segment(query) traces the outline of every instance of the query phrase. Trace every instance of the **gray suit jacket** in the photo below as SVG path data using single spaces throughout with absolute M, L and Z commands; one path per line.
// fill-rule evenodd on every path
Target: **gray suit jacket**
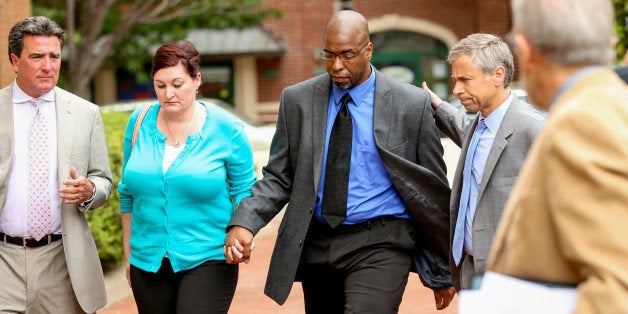
M 102 120 L 97 106 L 55 86 L 54 90 L 56 101 L 58 145 L 58 178 L 59 186 L 63 186 L 63 181 L 68 180 L 71 167 L 75 167 L 78 174 L 85 176 L 96 185 L 96 197 L 84 209 L 75 204 L 66 204 L 61 200 L 61 212 L 63 243 L 67 266 L 74 292 L 82 309 L 90 314 L 106 305 L 106 295 L 102 270 L 94 240 L 84 215 L 84 211 L 96 208 L 105 204 L 112 190 L 112 180 Z M 0 90 L 0 212 L 5 205 L 8 178 L 13 156 L 14 128 L 13 123 L 12 84 Z
M 327 108 L 332 82 L 327 73 L 286 88 L 282 93 L 276 131 L 271 146 L 269 163 L 264 169 L 264 178 L 256 183 L 252 190 L 252 196 L 241 201 L 235 212 L 229 225 L 244 226 L 255 234 L 288 204 L 280 226 L 264 292 L 280 304 L 285 302 L 296 276 L 303 244 L 311 221 L 319 185 L 324 151 Z M 449 245 L 447 235 L 449 227 L 449 214 L 447 208 L 450 190 L 447 183 L 442 147 L 436 130 L 428 95 L 425 91 L 409 84 L 401 84 L 376 71 L 376 79 L 373 126 L 376 145 L 395 186 L 415 220 L 417 247 L 414 262 L 424 284 L 435 289 L 451 286 L 448 261 Z
M 480 186 L 477 207 L 473 221 L 474 274 L 461 274 L 461 268 L 455 265 L 450 254 L 450 261 L 452 272 L 452 280 L 457 290 L 461 289 L 461 276 L 470 276 L 483 273 L 485 268 L 491 245 L 507 199 L 530 147 L 541 128 L 545 119 L 543 114 L 528 104 L 514 97 L 497 132 L 486 163 Z M 466 153 L 474 130 L 478 120 L 478 116 L 469 116 L 463 108 L 457 108 L 445 102 L 438 107 L 435 113 L 437 126 L 458 145 L 462 147 L 454 178 L 450 203 L 451 220 L 450 239 L 453 239 L 455 226 L 458 214 L 462 184 L 462 175 Z

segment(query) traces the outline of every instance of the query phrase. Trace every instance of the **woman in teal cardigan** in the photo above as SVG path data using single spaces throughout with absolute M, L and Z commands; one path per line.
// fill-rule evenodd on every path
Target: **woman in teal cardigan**
M 196 101 L 196 92 L 201 82 L 198 52 L 189 41 L 178 41 L 161 46 L 154 55 L 151 73 L 159 102 L 149 109 L 141 123 L 135 144 L 132 145 L 133 132 L 141 107 L 133 112 L 126 127 L 122 179 L 118 186 L 123 227 L 123 237 L 128 277 L 140 313 L 227 313 L 234 294 L 238 275 L 238 266 L 225 263 L 223 248 L 227 225 L 234 209 L 241 199 L 250 195 L 250 190 L 256 179 L 251 148 L 241 122 L 221 108 Z

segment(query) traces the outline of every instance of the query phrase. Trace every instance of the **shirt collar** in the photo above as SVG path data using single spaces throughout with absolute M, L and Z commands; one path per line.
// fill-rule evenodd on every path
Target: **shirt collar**
M 495 134 L 499 128 L 504 117 L 514 97 L 511 90 L 509 97 L 505 101 L 486 117 L 482 116 L 481 112 L 479 113 L 480 119 L 484 119 L 484 121 L 487 127 L 491 132 L 491 133 Z
M 25 93 L 18 85 L 14 80 L 12 91 L 12 100 L 14 104 L 29 103 L 31 99 L 33 99 L 34 98 L 30 96 Z M 38 98 L 47 102 L 54 102 L 55 100 L 54 90 L 50 90 L 50 91 L 46 93 Z
M 371 70 L 371 74 L 367 80 L 361 84 L 352 88 L 348 89 L 339 89 L 336 85 L 332 85 L 332 93 L 334 100 L 336 104 L 340 104 L 342 98 L 345 93 L 349 92 L 353 103 L 355 106 L 359 106 L 367 95 L 374 89 L 375 85 L 375 71 L 371 64 L 370 66 Z
M 591 72 L 599 70 L 605 68 L 602 66 L 587 66 L 577 71 L 568 78 L 559 88 L 552 98 L 550 102 L 550 107 L 562 93 L 577 82 L 579 80 Z

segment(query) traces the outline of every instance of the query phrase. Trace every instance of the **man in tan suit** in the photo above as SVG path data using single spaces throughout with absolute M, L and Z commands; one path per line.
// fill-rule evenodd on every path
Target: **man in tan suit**
M 628 313 L 628 88 L 610 68 L 614 53 L 612 45 L 614 17 L 611 1 L 594 0 L 512 0 L 514 46 L 522 72 L 523 83 L 533 103 L 549 111 L 548 117 L 530 152 L 507 204 L 487 266 L 490 271 L 532 281 L 576 287 L 575 313 Z
M 97 106 L 57 87 L 64 33 L 56 23 L 44 17 L 31 17 L 16 23 L 9 33 L 9 57 L 16 75 L 15 82 L 0 90 L 0 279 L 0 313 L 73 313 L 94 312 L 107 303 L 102 271 L 94 241 L 84 216 L 85 211 L 99 207 L 107 201 L 112 189 L 112 182 L 102 121 Z

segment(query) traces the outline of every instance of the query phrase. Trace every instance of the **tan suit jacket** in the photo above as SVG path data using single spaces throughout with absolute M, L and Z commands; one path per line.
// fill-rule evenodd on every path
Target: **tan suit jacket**
M 80 305 L 85 312 L 92 313 L 106 305 L 106 295 L 102 270 L 94 240 L 83 212 L 105 204 L 112 190 L 112 180 L 102 120 L 97 106 L 62 89 L 54 87 L 56 101 L 58 148 L 58 178 L 59 186 L 63 186 L 63 181 L 68 180 L 71 167 L 75 167 L 78 174 L 86 177 L 96 185 L 96 194 L 94 200 L 84 208 L 61 201 L 61 212 L 63 243 L 67 266 L 74 292 Z M 0 90 L 0 212 L 5 205 L 8 178 L 13 156 L 14 127 L 13 122 L 12 84 Z
M 577 286 L 576 313 L 628 313 L 628 87 L 609 69 L 589 73 L 560 95 L 551 108 L 544 127 L 535 142 L 507 204 L 487 266 L 488 270 L 529 280 Z

